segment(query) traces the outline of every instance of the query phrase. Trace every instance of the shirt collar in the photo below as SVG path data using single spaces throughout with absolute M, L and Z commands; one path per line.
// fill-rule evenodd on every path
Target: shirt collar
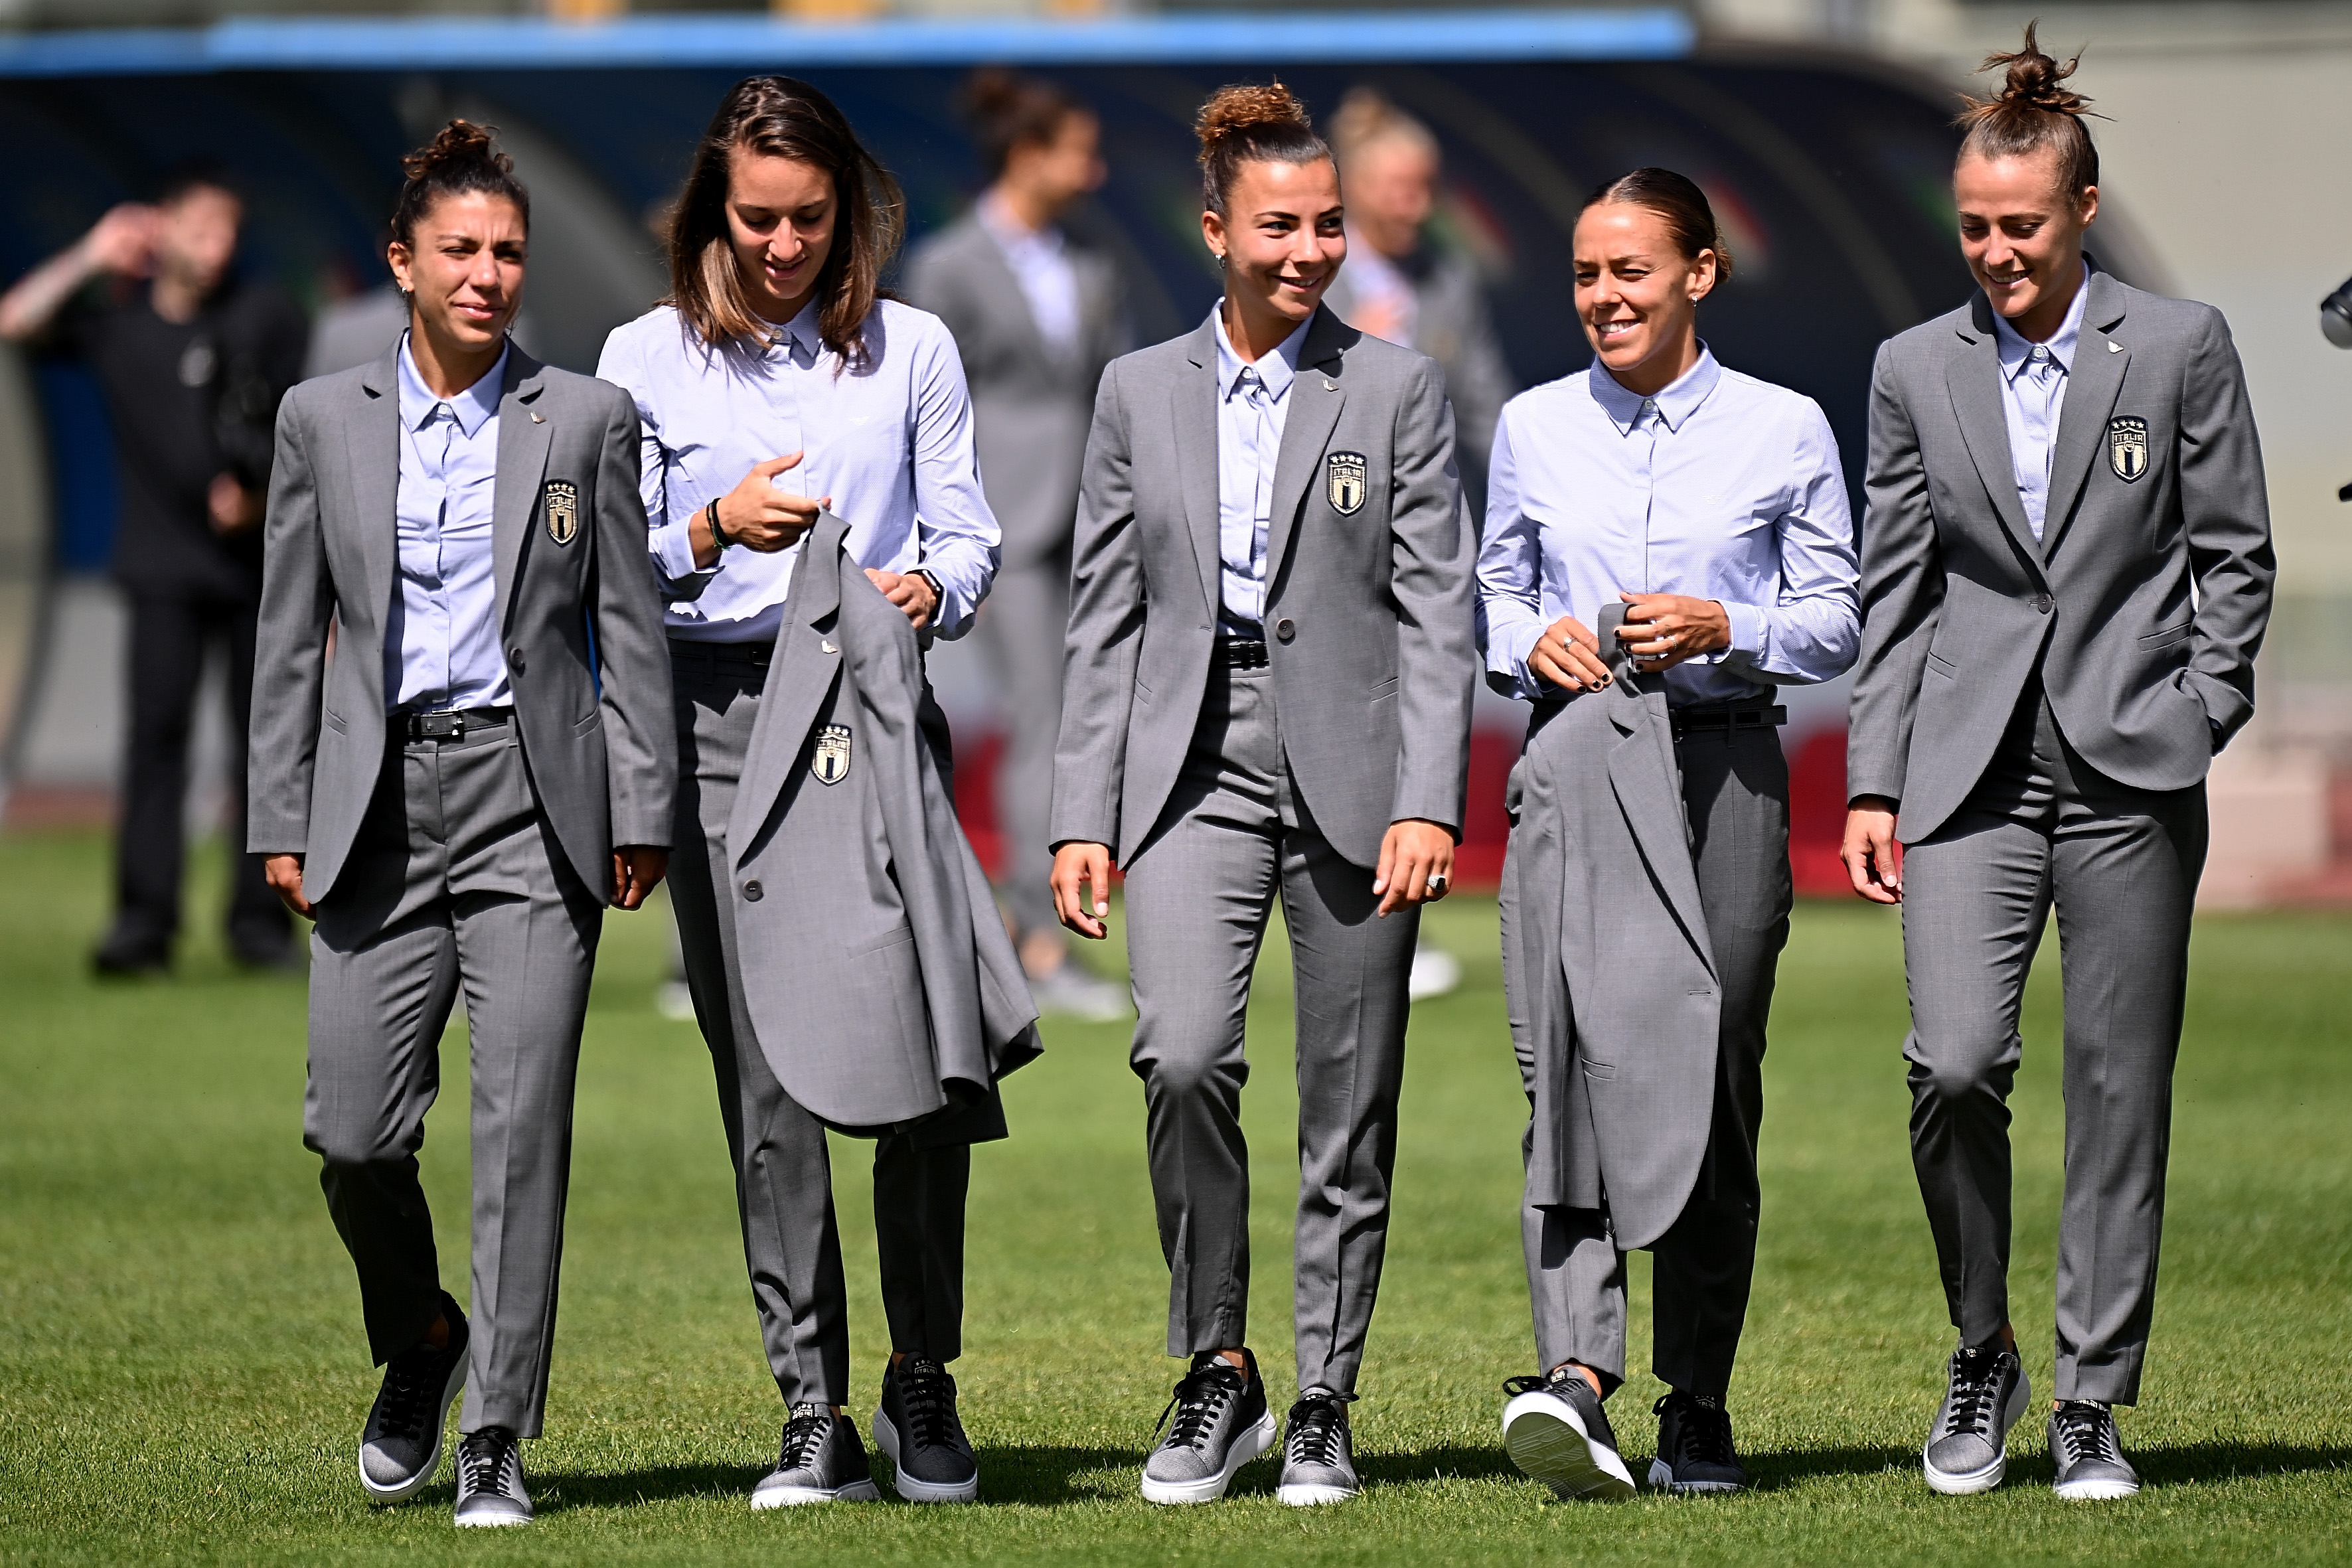
M 1262 356 L 1253 367 L 1234 352 L 1222 321 L 1223 300 L 1220 300 L 1212 313 L 1217 348 L 1218 377 L 1221 397 L 1233 395 L 1244 369 L 1254 368 L 1271 399 L 1278 400 L 1285 395 L 1296 374 L 1307 334 L 1314 318 L 1309 317 L 1269 353 Z
M 1631 431 L 1645 404 L 1654 403 L 1661 419 L 1670 432 L 1678 432 L 1712 393 L 1720 379 L 1721 367 L 1702 340 L 1698 360 L 1687 373 L 1650 398 L 1627 389 L 1596 362 L 1588 379 L 1593 397 L 1622 435 Z
M 462 433 L 470 440 L 497 412 L 503 391 L 504 374 L 512 349 L 509 341 L 490 370 L 470 386 L 450 398 L 442 398 L 427 388 L 415 363 L 407 332 L 404 331 L 399 351 L 399 407 L 403 424 L 411 430 L 421 429 L 441 404 L 447 404 Z
M 2062 374 L 2070 374 L 2086 310 L 2090 272 L 2085 263 L 2083 280 L 2059 329 L 2042 345 Z M 2030 360 L 2034 345 L 2019 334 L 2008 321 L 1995 313 L 1994 321 L 1996 342 L 2004 379 L 2013 382 Z
M 1064 238 L 1058 228 L 1050 224 L 1040 229 L 1030 229 L 1014 218 L 992 189 L 983 194 L 975 205 L 976 216 L 983 228 L 1009 255 L 1035 250 L 1057 254 L 1064 248 Z
M 813 293 L 811 299 L 791 321 L 773 330 L 777 334 L 769 350 L 771 354 L 803 353 L 813 362 L 824 352 L 819 321 L 820 300 Z

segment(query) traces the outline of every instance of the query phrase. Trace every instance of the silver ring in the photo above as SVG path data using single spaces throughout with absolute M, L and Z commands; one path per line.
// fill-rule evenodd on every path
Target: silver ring
M 1440 897 L 1444 895 L 1448 884 L 1448 879 L 1443 874 L 1430 877 L 1425 884 L 1428 896 Z

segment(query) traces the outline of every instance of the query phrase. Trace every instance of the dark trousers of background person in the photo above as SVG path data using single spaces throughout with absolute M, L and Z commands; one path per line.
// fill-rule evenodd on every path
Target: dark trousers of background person
M 2152 1318 L 2168 1154 L 2171 1085 L 2183 1017 L 2190 919 L 2209 839 L 2205 787 L 2148 792 L 2107 780 L 2066 742 L 2037 679 L 2029 682 L 1993 763 L 1950 822 L 1905 854 L 1904 938 L 1914 1026 L 1906 1047 L 1913 1100 L 1911 1142 L 1952 1321 L 1968 1346 L 1990 1342 L 2007 1322 L 2012 1181 L 2007 1101 L 2022 1050 L 2019 1024 L 2024 983 L 2053 907 L 2062 947 L 2065 1174 L 2057 1256 L 2055 1397 L 2135 1404 Z
M 1777 730 L 1693 732 L 1675 745 L 1696 879 L 1721 994 L 1717 1073 L 1709 1143 L 1692 1194 L 1677 1221 L 1654 1244 L 1653 1371 L 1668 1386 L 1703 1396 L 1726 1398 L 1744 1324 L 1757 1249 L 1759 1191 L 1756 1153 L 1762 1113 L 1761 1066 L 1779 957 L 1786 944 L 1793 897 L 1788 857 L 1788 773 Z M 1528 1205 L 1522 1209 L 1523 1240 L 1541 1368 L 1574 1360 L 1595 1369 L 1612 1391 L 1625 1375 L 1626 1255 L 1616 1247 L 1606 1210 Z
M 1069 615 L 1070 552 L 1066 546 L 1037 562 L 1006 564 L 999 571 L 974 630 L 997 679 L 1005 740 L 992 793 L 1001 840 L 999 889 L 1020 941 L 1034 933 L 1059 933 L 1050 887 L 1053 856 L 1048 845 L 1055 756 L 1060 727 L 1065 638 Z
M 246 841 L 245 780 L 258 605 L 245 600 L 142 595 L 131 598 L 129 672 L 131 722 L 117 842 L 115 927 L 108 947 L 135 963 L 165 958 L 180 922 L 190 752 L 199 684 L 207 654 L 216 648 L 226 657 L 229 733 L 226 773 L 235 807 L 223 827 L 227 843 L 239 850 Z M 235 955 L 250 962 L 274 962 L 285 955 L 289 939 L 289 915 L 264 879 L 262 856 L 236 852 L 230 855 L 232 889 L 226 929 Z

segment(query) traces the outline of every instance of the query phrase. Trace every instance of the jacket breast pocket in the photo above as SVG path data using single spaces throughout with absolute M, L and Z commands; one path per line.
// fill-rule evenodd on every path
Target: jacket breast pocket
M 1929 671 L 1949 679 L 1957 679 L 1958 676 L 1958 666 L 1951 660 L 1938 654 L 1932 647 L 1927 650 L 1926 657 L 1927 667 Z
M 572 733 L 574 738 L 584 738 L 600 731 L 602 726 L 602 714 L 600 709 L 592 711 L 584 718 L 576 722 L 572 727 Z
M 2172 646 L 2187 639 L 2193 634 L 2194 622 L 2193 617 L 2177 625 L 2137 638 L 2137 647 L 2144 651 L 2155 651 Z

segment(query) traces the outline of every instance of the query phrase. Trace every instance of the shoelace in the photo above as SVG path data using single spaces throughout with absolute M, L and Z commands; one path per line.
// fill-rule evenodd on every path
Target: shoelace
M 909 1437 L 917 1447 L 955 1447 L 962 1434 L 955 1408 L 955 1385 L 951 1375 L 940 1366 L 910 1356 L 894 1371 L 900 1399 L 908 1422 Z
M 2093 1402 L 2069 1401 L 2060 1404 L 2054 1421 L 2059 1439 L 2066 1453 L 2062 1469 L 2086 1460 L 2120 1464 L 2121 1457 L 2107 1408 Z
M 442 1384 L 442 1369 L 436 1365 L 442 1352 L 420 1346 L 392 1361 L 383 1391 L 385 1433 L 421 1441 Z
M 464 1490 L 469 1495 L 491 1494 L 513 1496 L 513 1481 L 519 1458 L 516 1436 L 506 1428 L 491 1426 L 467 1436 L 461 1445 L 459 1458 Z
M 1286 1457 L 1290 1463 L 1307 1466 L 1329 1466 L 1339 1462 L 1344 1422 L 1343 1407 L 1338 1400 L 1329 1398 L 1306 1398 L 1292 1406 L 1287 1423 Z
M 1171 1402 L 1155 1425 L 1155 1432 L 1173 1416 L 1168 1441 L 1170 1447 L 1202 1447 L 1206 1444 L 1227 1406 L 1243 1393 L 1244 1385 L 1241 1374 L 1221 1360 L 1217 1364 L 1191 1373 L 1175 1385 Z
M 1672 1405 L 1678 1417 L 1675 1432 L 1675 1468 L 1684 1460 L 1697 1464 L 1728 1466 L 1738 1463 L 1727 1410 L 1693 1396 L 1670 1393 L 1656 1403 L 1652 1414 L 1664 1416 Z
M 782 1436 L 778 1470 L 816 1469 L 834 1419 L 829 1409 L 821 1404 L 806 1403 L 793 1405 Z
M 1952 1363 L 1950 1401 L 1948 1429 L 1950 1434 L 1990 1435 L 1997 1417 L 1997 1397 L 2000 1388 L 2000 1362 L 1998 1352 L 1965 1350 L 1955 1352 Z

